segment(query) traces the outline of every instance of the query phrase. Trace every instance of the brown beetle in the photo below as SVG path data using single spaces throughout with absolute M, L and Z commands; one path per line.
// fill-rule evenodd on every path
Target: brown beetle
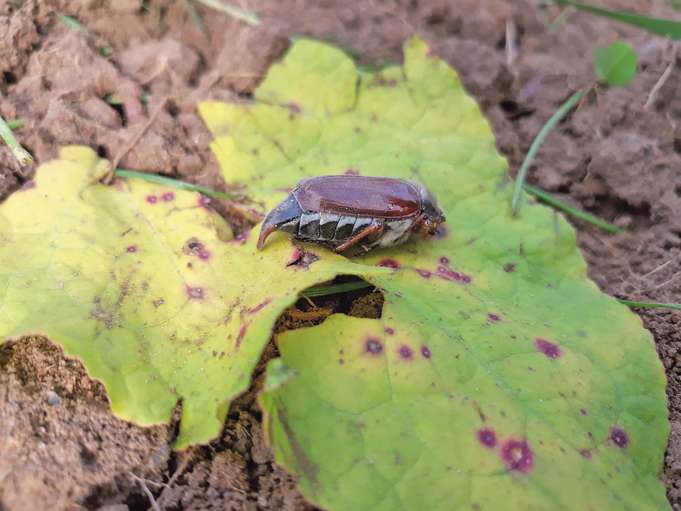
M 370 177 L 347 175 L 332 175 L 311 178 L 301 181 L 288 197 L 268 214 L 263 222 L 257 244 L 258 249 L 262 249 L 268 236 L 277 230 L 290 233 L 295 239 L 322 244 L 334 248 L 338 254 L 352 247 L 361 247 L 365 252 L 376 247 L 390 247 L 405 242 L 413 232 L 431 236 L 446 218 L 432 196 L 424 187 L 399 179 L 383 177 Z

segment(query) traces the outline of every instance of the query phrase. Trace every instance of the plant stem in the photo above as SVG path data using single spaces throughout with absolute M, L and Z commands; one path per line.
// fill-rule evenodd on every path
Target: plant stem
M 620 233 L 626 230 L 603 220 L 589 213 L 579 209 L 559 200 L 546 192 L 529 184 L 525 183 L 523 187 L 526 192 L 536 197 L 546 203 L 558 209 L 563 211 L 572 216 L 594 225 L 610 233 Z
M 681 303 L 669 303 L 647 302 L 641 302 L 622 299 L 616 299 L 621 303 L 627 305 L 631 307 L 644 308 L 664 308 L 677 310 L 681 310 Z
M 24 125 L 25 124 L 23 118 L 17 118 L 15 119 L 6 121 L 6 123 L 10 130 L 14 130 L 21 129 Z
M 10 127 L 0 115 L 0 137 L 10 148 L 15 158 L 22 167 L 33 163 L 33 158 L 18 142 L 14 136 Z
M 564 116 L 575 106 L 585 93 L 585 89 L 580 89 L 571 95 L 569 99 L 552 115 L 542 128 L 534 140 L 519 170 L 516 178 L 512 202 L 512 213 L 515 217 L 519 209 L 524 183 L 529 168 L 536 154 L 547 136 Z
M 218 0 L 195 0 L 208 7 L 217 10 L 242 21 L 252 26 L 258 26 L 260 22 L 259 18 L 255 13 L 230 5 L 224 3 Z
M 305 290 L 302 294 L 308 297 L 317 297 L 330 295 L 353 291 L 369 287 L 373 287 L 373 285 L 365 281 L 355 281 L 351 282 L 341 283 L 327 286 L 314 286 Z
M 218 191 L 209 188 L 151 173 L 137 171 L 124 169 L 116 169 L 114 173 L 118 177 L 138 179 L 158 184 L 174 187 L 180 189 L 201 193 L 207 196 L 221 199 L 232 200 L 244 199 L 242 196 Z

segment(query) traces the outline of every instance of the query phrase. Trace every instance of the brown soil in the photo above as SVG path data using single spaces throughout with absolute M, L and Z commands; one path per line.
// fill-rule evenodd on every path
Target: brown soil
M 558 12 L 555 8 L 536 9 L 536 2 L 417 0 L 316 1 L 291 0 L 242 2 L 261 15 L 264 22 L 256 29 L 197 5 L 211 38 L 204 37 L 177 0 L 0 0 L 0 114 L 7 119 L 22 117 L 27 124 L 16 135 L 40 163 L 54 157 L 59 146 L 69 143 L 89 143 L 103 156 L 120 159 L 119 166 L 161 172 L 215 187 L 224 187 L 207 144 L 210 138 L 195 110 L 197 100 L 209 98 L 235 99 L 253 89 L 271 62 L 286 50 L 288 36 L 306 34 L 344 46 L 367 65 L 400 60 L 402 42 L 415 32 L 425 37 L 439 54 L 459 70 L 467 90 L 477 98 L 492 123 L 501 150 L 516 170 L 539 128 L 572 91 L 593 81 L 590 59 L 591 47 L 623 36 L 635 46 L 640 58 L 640 73 L 627 89 L 596 88 L 550 136 L 531 169 L 530 180 L 547 190 L 629 230 L 615 237 L 578 222 L 579 241 L 590 266 L 590 275 L 608 294 L 635 299 L 678 303 L 681 290 L 681 102 L 677 92 L 681 73 L 679 61 L 666 83 L 646 107 L 648 95 L 674 56 L 664 39 L 576 12 L 557 27 L 550 27 Z M 45 339 L 32 338 L 0 347 L 0 509 L 148 509 L 151 495 L 162 509 L 307 509 L 291 477 L 276 466 L 264 441 L 253 389 L 233 405 L 222 436 L 211 444 L 179 454 L 168 449 L 178 425 L 148 429 L 134 426 L 112 417 L 102 386 L 88 378 L 80 362 L 69 359 Z M 672 508 L 681 510 L 681 317 L 677 311 L 640 311 L 645 324 L 653 333 L 669 379 L 669 412 L 673 427 L 664 473 Z M 317 300 L 315 308 L 303 300 L 279 320 L 278 330 L 319 322 L 334 309 L 365 316 L 380 315 L 381 295 L 359 293 L 352 297 Z M 20 187 L 34 169 L 17 170 L 7 149 L 0 146 L 0 199 Z M 679 18 L 660 1 L 611 0 L 607 5 Z M 65 28 L 57 18 L 58 12 L 75 16 L 90 30 L 90 36 Z M 122 104 L 113 106 L 104 99 L 115 93 Z M 515 37 L 506 42 L 507 28 L 515 28 Z M 259 368 L 253 387 L 259 385 L 263 368 Z M 272 345 L 265 357 L 276 354 Z

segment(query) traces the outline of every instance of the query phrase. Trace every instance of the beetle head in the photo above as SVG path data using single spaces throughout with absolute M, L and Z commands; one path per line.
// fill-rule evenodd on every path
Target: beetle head
M 434 235 L 441 223 L 445 222 L 445 216 L 443 212 L 437 204 L 431 193 L 425 188 L 421 186 L 420 190 L 423 212 L 422 210 L 423 217 L 418 228 L 418 232 L 425 235 Z

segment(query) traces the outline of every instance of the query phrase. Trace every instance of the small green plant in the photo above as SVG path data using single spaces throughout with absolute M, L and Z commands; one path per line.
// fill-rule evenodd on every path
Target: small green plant
M 33 163 L 33 158 L 29 152 L 21 146 L 12 133 L 12 129 L 16 129 L 23 125 L 23 121 L 15 120 L 10 126 L 0 115 L 0 138 L 5 142 L 12 152 L 13 156 L 22 167 Z
M 617 41 L 609 45 L 602 47 L 598 47 L 594 49 L 595 70 L 599 79 L 611 86 L 618 86 L 623 87 L 628 85 L 633 79 L 637 70 L 637 56 L 629 42 Z

